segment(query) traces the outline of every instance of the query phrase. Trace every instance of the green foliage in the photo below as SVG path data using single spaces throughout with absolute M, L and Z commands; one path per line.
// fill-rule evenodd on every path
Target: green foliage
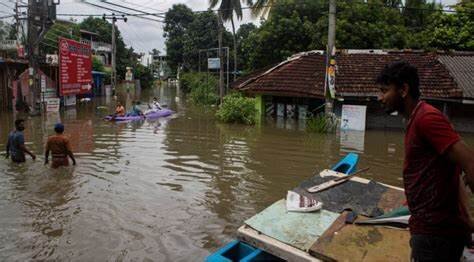
M 65 38 L 72 39 L 78 41 L 80 40 L 80 26 L 74 23 L 70 22 L 63 21 L 59 21 L 54 24 L 46 33 L 43 40 L 40 45 L 41 47 L 40 49 L 43 54 L 52 54 L 57 53 L 57 49 L 59 41 L 59 38 Z
M 103 64 L 98 58 L 94 57 L 93 56 L 92 65 L 92 70 L 94 71 L 105 72 L 105 69 Z
M 189 70 L 198 70 L 199 58 L 199 50 L 202 49 L 215 48 L 218 44 L 218 27 L 216 14 L 211 11 L 205 12 L 194 14 L 194 20 L 189 24 L 184 38 L 183 49 L 183 63 L 185 68 Z M 206 52 L 201 53 L 201 59 L 202 61 L 206 60 Z M 208 63 L 203 63 L 203 68 Z
M 173 72 L 177 71 L 178 66 L 183 66 L 184 71 L 194 71 L 198 70 L 199 62 L 199 50 L 218 47 L 217 36 L 218 30 L 217 15 L 211 11 L 194 13 L 186 5 L 178 4 L 172 7 L 166 14 L 165 19 L 164 34 L 167 53 L 167 63 Z M 232 42 L 232 34 L 226 30 L 223 35 L 223 46 L 230 46 Z M 202 51 L 201 56 L 202 67 L 205 67 L 206 53 Z M 216 52 L 210 52 L 209 55 L 212 56 L 216 55 Z
M 139 63 L 138 63 L 134 66 L 133 70 L 133 74 L 135 79 L 140 79 L 140 81 L 142 89 L 146 89 L 152 87 L 154 83 L 154 79 L 152 70 L 148 67 L 146 67 Z
M 189 93 L 190 98 L 193 103 L 201 105 L 212 105 L 217 103 L 219 99 L 217 95 L 217 91 L 218 81 L 213 75 L 208 75 L 204 73 L 191 72 L 182 74 L 180 80 L 180 85 L 183 91 Z
M 295 53 L 312 49 L 324 47 L 323 42 L 316 46 L 313 43 L 313 38 L 319 40 L 328 29 L 324 29 L 325 23 L 316 27 L 316 21 L 324 16 L 320 14 L 327 8 L 321 1 L 305 1 L 281 0 L 279 5 L 273 6 L 270 14 L 268 20 L 264 21 L 260 27 L 256 30 L 251 31 L 247 38 L 243 40 L 241 46 L 242 50 L 240 53 L 248 54 L 248 59 L 243 61 L 245 69 L 255 69 L 279 62 L 289 56 Z
M 239 93 L 235 92 L 228 95 L 224 97 L 223 102 L 216 113 L 216 117 L 220 120 L 224 122 L 231 123 L 241 123 L 251 125 L 255 124 L 256 118 L 256 113 L 255 103 L 256 103 L 254 98 L 248 98 Z
M 121 35 L 120 31 L 116 25 L 115 31 L 116 35 L 116 45 L 117 49 L 116 53 L 117 65 L 117 77 L 120 79 L 124 79 L 126 71 L 126 66 L 134 67 L 137 63 L 137 54 L 135 54 L 133 48 L 127 48 L 125 44 Z M 79 25 L 80 29 L 84 29 L 85 30 L 97 33 L 98 35 L 97 41 L 107 43 L 111 43 L 112 33 L 112 25 L 111 23 L 100 18 L 88 17 L 82 21 Z
M 112 24 L 108 21 L 104 20 L 100 18 L 90 17 L 89 17 L 85 19 L 80 23 L 80 29 L 81 29 L 96 33 L 98 34 L 97 38 L 97 42 L 98 41 L 106 43 L 110 43 L 111 42 L 112 30 Z M 120 32 L 116 26 L 116 31 L 117 43 L 122 42 L 123 42 Z
M 333 132 L 336 130 L 338 123 L 337 119 L 334 115 L 328 116 L 324 114 L 319 114 L 317 115 L 307 119 L 306 124 L 306 129 L 308 132 L 325 133 Z
M 236 36 L 237 46 L 238 64 L 238 68 L 241 70 L 245 68 L 242 68 L 246 65 L 246 61 L 249 61 L 249 53 L 243 48 L 243 44 L 252 32 L 256 31 L 257 27 L 253 24 L 252 23 L 248 23 L 246 24 L 242 24 L 237 31 Z
M 442 12 L 440 6 L 426 0 L 407 0 L 405 4 L 408 8 L 402 8 L 402 0 L 355 0 L 351 1 L 337 1 L 336 47 L 340 49 L 400 49 L 409 48 L 413 49 L 468 50 L 474 50 L 474 16 L 470 10 L 474 10 L 474 2 L 470 0 L 461 1 L 456 6 L 457 13 L 450 13 Z M 316 49 L 325 50 L 327 41 L 327 1 L 279 0 L 278 5 L 272 6 L 267 20 L 263 20 L 259 28 L 251 30 L 246 36 L 241 38 L 239 53 L 245 72 L 282 61 L 294 53 Z M 255 0 L 254 2 L 268 3 L 272 0 Z
M 12 28 L 11 25 L 6 22 L 0 20 L 0 40 L 12 39 L 10 37 L 9 39 L 11 28 Z
M 198 86 L 203 82 L 207 82 L 207 74 L 205 73 L 191 72 L 187 73 L 183 73 L 180 77 L 180 87 L 183 92 L 188 93 L 190 92 L 192 88 Z
M 183 61 L 184 46 L 184 41 L 185 33 L 187 29 L 189 24 L 194 20 L 194 14 L 190 8 L 183 4 L 176 4 L 166 13 L 165 17 L 164 36 L 166 39 L 165 46 L 166 44 L 168 66 L 169 65 L 173 72 L 176 72 L 177 68 Z

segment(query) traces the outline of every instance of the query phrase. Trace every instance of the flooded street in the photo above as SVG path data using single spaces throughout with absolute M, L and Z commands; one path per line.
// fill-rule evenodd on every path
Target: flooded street
M 150 122 L 112 123 L 102 120 L 108 111 L 101 107 L 113 108 L 114 102 L 101 99 L 55 115 L 30 118 L 26 121 L 25 139 L 28 146 L 38 157 L 34 162 L 27 156 L 27 164 L 17 165 L 1 157 L 0 165 L 0 261 L 50 260 L 97 261 L 199 261 L 235 236 L 236 230 L 245 220 L 275 201 L 285 197 L 286 191 L 312 175 L 314 171 L 328 168 L 349 151 L 360 152 L 359 167 L 371 167 L 370 171 L 362 176 L 401 187 L 401 175 L 403 156 L 403 133 L 399 131 L 368 131 L 364 134 L 352 133 L 340 134 L 308 134 L 301 130 L 302 123 L 274 121 L 255 127 L 217 123 L 212 110 L 193 106 L 177 98 L 177 89 L 166 87 L 142 96 L 142 101 L 149 101 L 154 96 L 159 96 L 161 102 L 177 112 L 175 116 Z M 53 170 L 43 165 L 45 138 L 53 133 L 53 126 L 60 118 L 65 125 L 65 133 L 69 135 L 78 164 L 74 167 Z M 0 116 L 0 153 L 4 150 L 8 132 L 13 129 L 13 114 L 2 112 Z M 468 145 L 474 146 L 474 135 L 462 134 Z

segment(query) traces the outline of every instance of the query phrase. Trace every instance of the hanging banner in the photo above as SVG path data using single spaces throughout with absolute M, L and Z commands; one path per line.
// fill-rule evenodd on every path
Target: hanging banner
M 60 95 L 63 96 L 67 95 L 86 94 L 91 92 L 92 88 L 91 84 L 92 80 L 92 66 L 91 45 L 82 43 L 70 39 L 60 38 L 59 43 L 59 67 L 60 89 Z
M 334 47 L 333 49 L 329 57 L 328 56 L 328 61 L 326 71 L 326 77 L 325 81 L 326 85 L 326 95 L 333 99 L 335 98 L 336 89 L 335 88 L 336 68 L 336 64 L 335 53 L 336 51 Z

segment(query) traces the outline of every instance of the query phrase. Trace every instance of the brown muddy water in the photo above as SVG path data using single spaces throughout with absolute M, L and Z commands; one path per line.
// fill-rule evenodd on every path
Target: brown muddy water
M 25 134 L 27 145 L 39 158 L 34 162 L 29 157 L 25 164 L 13 164 L 3 158 L 7 134 L 13 127 L 14 116 L 10 113 L 1 113 L 0 118 L 0 240 L 0 261 L 51 260 L 96 261 L 201 261 L 209 254 L 233 238 L 237 229 L 245 220 L 275 201 L 285 197 L 286 191 L 312 175 L 314 171 L 328 168 L 349 151 L 360 152 L 361 159 L 359 167 L 371 167 L 370 171 L 363 176 L 387 183 L 400 186 L 403 155 L 403 131 L 368 131 L 364 133 L 308 134 L 302 131 L 303 123 L 287 121 L 270 121 L 259 127 L 222 124 L 215 121 L 212 110 L 192 106 L 176 99 L 177 89 L 165 87 L 143 95 L 141 100 L 148 100 L 154 95 L 160 96 L 160 101 L 178 112 L 174 117 L 152 121 L 116 124 L 101 120 L 107 111 L 96 108 L 100 106 L 112 107 L 114 102 L 102 99 L 56 114 L 40 117 L 27 118 Z M 43 165 L 44 142 L 59 119 L 64 123 L 78 162 L 77 166 L 54 170 Z M 467 143 L 474 146 L 474 135 L 463 134 Z

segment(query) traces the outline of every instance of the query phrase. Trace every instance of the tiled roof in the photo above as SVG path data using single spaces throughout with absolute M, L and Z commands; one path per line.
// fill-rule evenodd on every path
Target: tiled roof
M 440 55 L 438 58 L 440 62 L 444 64 L 458 85 L 463 91 L 463 97 L 465 98 L 474 99 L 474 53 L 469 55 Z
M 390 52 L 385 54 L 375 53 L 354 53 L 338 54 L 337 59 L 336 88 L 337 96 L 376 96 L 379 91 L 375 81 L 378 74 L 386 64 L 398 60 L 405 60 L 418 68 L 420 79 L 420 86 L 423 98 L 461 98 L 462 90 L 458 87 L 447 69 L 437 59 L 437 55 L 433 54 L 417 52 Z M 247 81 L 242 82 L 238 85 L 234 85 L 235 89 L 249 92 L 270 93 L 274 95 L 320 97 L 324 97 L 325 56 L 319 53 L 306 53 L 294 57 L 265 72 L 255 75 Z

